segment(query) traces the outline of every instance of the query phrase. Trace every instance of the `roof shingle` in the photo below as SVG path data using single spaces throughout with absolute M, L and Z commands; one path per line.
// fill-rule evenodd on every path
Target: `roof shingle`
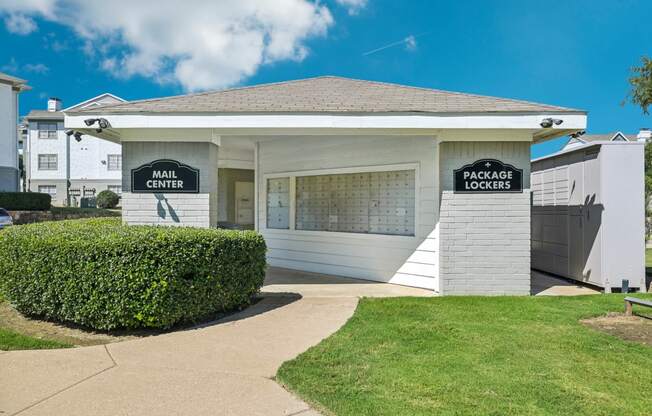
M 580 139 L 585 142 L 607 141 L 611 141 L 618 132 L 603 134 L 587 134 L 580 136 Z M 637 133 L 632 134 L 628 134 L 620 133 L 629 141 L 637 141 L 638 137 L 637 138 Z
M 312 78 L 195 94 L 137 101 L 108 105 L 69 113 L 131 114 L 138 113 L 339 113 L 384 113 L 403 112 L 448 113 L 559 112 L 585 113 L 580 110 L 516 100 L 452 92 L 330 76 Z
M 64 120 L 64 113 L 60 111 L 36 110 L 31 110 L 25 118 L 28 120 Z

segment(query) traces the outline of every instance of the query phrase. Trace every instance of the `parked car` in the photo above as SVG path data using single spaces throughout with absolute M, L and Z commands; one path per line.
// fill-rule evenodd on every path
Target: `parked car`
M 5 209 L 1 208 L 0 209 L 0 229 L 13 225 L 13 221 L 11 216 L 10 215 Z

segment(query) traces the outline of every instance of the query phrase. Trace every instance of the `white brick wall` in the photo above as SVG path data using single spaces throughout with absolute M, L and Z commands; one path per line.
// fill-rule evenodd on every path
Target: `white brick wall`
M 440 267 L 441 292 L 446 295 L 465 294 L 492 295 L 521 295 L 528 294 L 530 290 L 530 194 L 528 189 L 522 193 L 514 194 L 455 194 L 451 191 L 445 191 L 442 195 L 440 226 L 441 251 L 440 256 Z
M 440 293 L 444 295 L 525 295 L 530 293 L 530 194 L 529 188 L 530 154 L 529 142 L 523 141 L 505 142 L 449 142 L 441 144 L 441 184 L 442 188 L 440 218 Z M 453 192 L 453 170 L 483 158 L 494 158 L 523 169 L 523 193 L 484 193 L 466 194 Z
M 158 225 L 189 226 L 209 228 L 210 224 L 210 205 L 208 193 L 191 194 L 156 194 L 123 192 L 122 199 L 123 223 L 130 225 Z M 158 200 L 157 195 L 163 199 Z
M 122 203 L 123 221 L 128 224 L 178 225 L 182 226 L 213 227 L 217 226 L 217 206 L 218 192 L 217 173 L 218 147 L 212 143 L 204 142 L 138 142 L 124 141 L 122 147 L 123 160 L 122 183 L 123 192 Z M 149 163 L 158 159 L 173 159 L 199 170 L 200 193 L 163 193 L 159 194 L 141 193 L 130 193 L 131 187 L 131 170 L 146 163 Z M 167 199 L 160 202 L 155 195 L 161 195 Z

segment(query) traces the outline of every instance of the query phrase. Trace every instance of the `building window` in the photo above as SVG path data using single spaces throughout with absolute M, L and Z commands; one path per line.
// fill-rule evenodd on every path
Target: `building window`
M 38 135 L 39 139 L 57 139 L 57 122 L 38 122 Z
M 41 193 L 49 194 L 52 198 L 56 197 L 57 189 L 56 190 L 56 185 L 39 185 L 38 188 L 38 192 Z
M 296 207 L 295 230 L 303 230 L 379 234 L 411 236 L 415 235 L 415 170 L 397 170 L 390 171 L 296 177 Z
M 119 154 L 110 154 L 108 155 L 107 156 L 107 169 L 111 171 L 121 170 L 121 155 Z
M 282 178 L 268 179 L 267 184 L 267 228 L 274 229 L 289 229 L 289 211 L 290 207 L 289 188 L 289 178 Z
M 38 170 L 58 170 L 58 158 L 56 154 L 38 154 Z
M 108 188 L 108 190 L 113 192 L 117 194 L 117 195 L 121 195 L 122 193 L 122 189 L 121 185 L 109 185 Z

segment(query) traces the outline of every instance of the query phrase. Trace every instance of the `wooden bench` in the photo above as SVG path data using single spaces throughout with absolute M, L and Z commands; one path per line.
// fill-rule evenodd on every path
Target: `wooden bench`
M 631 297 L 627 297 L 624 299 L 625 303 L 625 315 L 630 316 L 632 315 L 632 309 L 634 304 L 642 306 L 651 307 L 652 309 L 652 301 L 645 300 L 637 298 Z

